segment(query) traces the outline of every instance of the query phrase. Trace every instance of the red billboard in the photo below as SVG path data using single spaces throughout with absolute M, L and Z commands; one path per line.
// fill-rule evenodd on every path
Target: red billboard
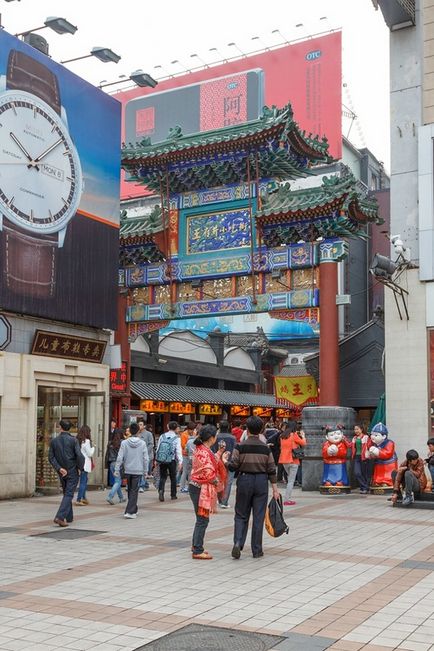
M 114 95 L 123 105 L 123 128 L 122 141 L 135 142 L 148 135 L 153 143 L 166 139 L 169 129 L 179 125 L 184 135 L 190 133 L 218 128 L 258 118 L 264 105 L 281 107 L 291 102 L 296 120 L 303 130 L 329 138 L 331 156 L 340 159 L 342 147 L 341 124 L 341 31 L 332 33 L 248 56 L 163 81 L 155 88 L 136 88 Z M 123 180 L 121 184 L 121 199 L 133 198 L 147 194 L 144 187 Z

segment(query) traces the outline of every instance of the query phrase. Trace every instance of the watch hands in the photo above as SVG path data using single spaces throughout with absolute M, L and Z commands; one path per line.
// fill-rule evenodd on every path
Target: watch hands
M 42 158 L 43 158 L 62 142 L 63 142 L 63 139 L 61 137 L 59 140 L 54 143 L 40 155 L 36 158 L 34 162 L 36 163 L 40 162 Z
M 10 136 L 22 152 L 25 155 L 29 162 L 28 167 L 35 167 L 39 172 L 39 168 L 36 164 L 36 161 L 33 160 L 25 148 L 20 142 L 13 132 L 10 132 Z

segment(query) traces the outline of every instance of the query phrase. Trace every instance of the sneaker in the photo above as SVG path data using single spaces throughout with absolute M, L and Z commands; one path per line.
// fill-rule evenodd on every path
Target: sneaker
M 119 500 L 119 504 L 120 503 L 126 502 L 126 498 L 122 497 L 124 498 L 120 498 Z
M 189 489 L 187 488 L 182 488 L 181 490 L 180 488 L 180 493 L 189 493 Z
M 406 494 L 403 499 L 402 502 L 402 506 L 410 506 L 414 501 L 414 496 L 411 494 Z
M 284 500 L 283 505 L 287 506 L 291 506 L 296 504 L 296 502 L 292 500 L 287 500 L 289 501 L 285 501 Z
M 114 505 L 114 501 L 111 498 L 107 497 L 106 500 L 109 504 Z
M 232 558 L 237 560 L 240 559 L 241 553 L 240 546 L 236 544 L 234 544 L 231 553 Z
M 230 505 L 228 504 L 219 503 L 219 507 L 223 509 L 229 509 L 230 507 Z
M 163 491 L 159 491 L 159 500 L 160 502 L 164 502 L 164 493 Z
M 73 504 L 76 506 L 85 506 L 85 503 L 80 500 L 79 502 L 78 500 Z
M 84 498 L 83 497 L 81 501 L 83 505 L 88 505 L 89 503 L 88 499 Z
M 368 494 L 368 490 L 364 489 L 362 489 L 358 492 L 363 495 L 364 495 Z
M 144 488 L 140 487 L 142 488 L 139 488 L 139 491 L 137 492 L 142 493 L 144 492 Z
M 171 500 L 176 500 L 177 498 L 176 494 L 175 496 L 171 496 Z
M 124 514 L 124 518 L 129 519 L 135 519 L 137 518 L 137 514 L 136 513 L 132 514 L 126 513 Z
M 205 551 L 202 552 L 197 554 L 193 553 L 192 556 L 193 559 L 202 560 L 212 560 L 212 555 Z

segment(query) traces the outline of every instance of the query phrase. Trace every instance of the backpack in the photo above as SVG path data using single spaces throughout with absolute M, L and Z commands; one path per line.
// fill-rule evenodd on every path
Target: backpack
M 160 440 L 159 445 L 156 456 L 156 461 L 159 463 L 171 463 L 175 459 L 175 455 L 176 437 L 168 438 L 164 433 Z
M 282 497 L 280 495 L 278 501 L 273 497 L 270 501 L 267 508 L 265 519 L 265 527 L 269 535 L 273 537 L 278 537 L 285 533 L 288 534 L 289 528 L 284 520 L 283 515 Z

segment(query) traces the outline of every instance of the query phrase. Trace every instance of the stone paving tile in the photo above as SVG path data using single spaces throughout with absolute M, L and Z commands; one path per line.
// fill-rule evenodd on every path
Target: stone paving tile
M 91 649 L 128 651 L 192 622 L 285 635 L 288 645 L 293 635 L 304 636 L 303 650 L 327 648 L 345 651 L 374 651 L 380 649 L 434 649 L 434 546 L 431 542 L 434 524 L 430 513 L 419 511 L 412 518 L 411 545 L 401 545 L 408 535 L 406 512 L 391 508 L 384 498 L 349 496 L 337 499 L 298 492 L 297 506 L 287 512 L 290 534 L 277 539 L 265 538 L 265 557 L 259 561 L 252 559 L 247 549 L 237 563 L 230 558 L 233 513 L 225 511 L 212 518 L 207 534 L 207 548 L 214 553 L 214 562 L 198 565 L 187 552 L 194 519 L 189 498 L 181 495 L 175 506 L 159 503 L 153 490 L 140 496 L 138 520 L 125 522 L 121 507 L 104 504 L 104 493 L 91 493 L 91 506 L 77 510 L 74 528 L 108 531 L 85 540 L 55 541 L 33 535 L 53 531 L 52 518 L 58 504 L 57 497 L 0 502 L 0 520 L 13 530 L 0 535 L 1 568 L 0 593 L 11 593 L 0 599 L 0 649 L 7 651 L 17 649 Z M 330 540 L 339 552 L 330 554 Z

